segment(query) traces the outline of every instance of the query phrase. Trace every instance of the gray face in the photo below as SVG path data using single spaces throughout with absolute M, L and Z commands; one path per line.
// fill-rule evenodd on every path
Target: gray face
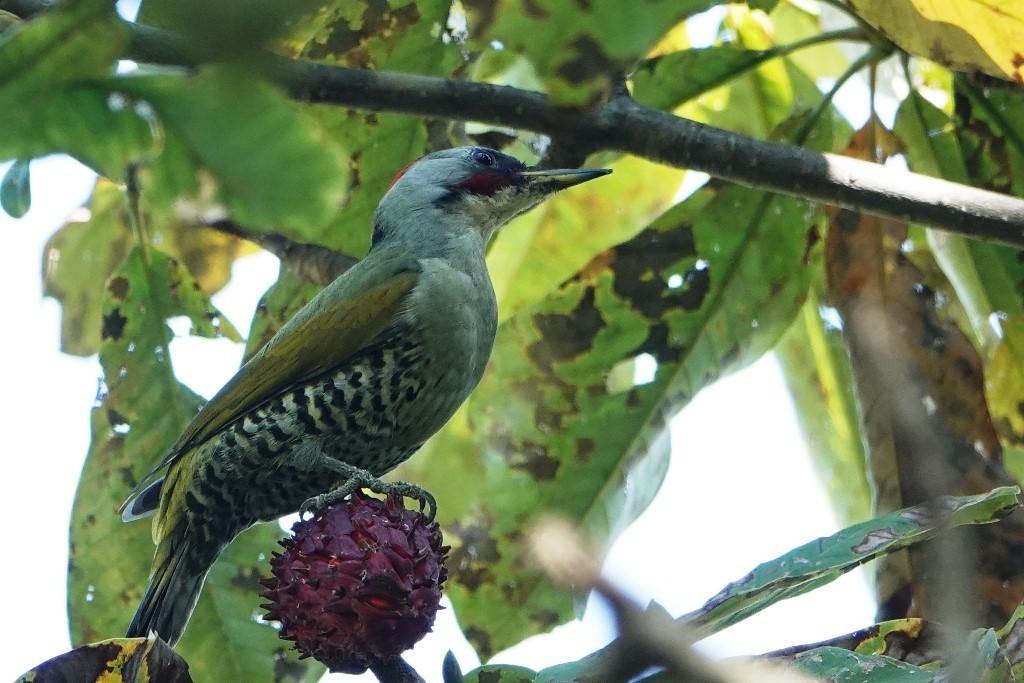
M 487 242 L 496 230 L 515 216 L 529 209 L 549 195 L 550 191 L 520 175 L 527 167 L 518 159 L 491 149 L 482 147 L 461 147 L 428 154 L 415 162 L 397 177 L 378 208 L 375 242 L 389 232 L 389 227 L 409 222 L 402 217 L 413 218 L 428 215 L 449 218 L 476 229 Z

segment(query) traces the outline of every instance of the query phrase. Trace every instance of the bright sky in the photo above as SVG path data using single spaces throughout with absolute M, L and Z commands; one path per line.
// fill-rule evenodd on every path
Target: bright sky
M 5 438 L 4 476 L 0 480 L 0 517 L 8 523 L 6 561 L 0 564 L 0 585 L 7 586 L 5 654 L 0 660 L 0 680 L 12 680 L 30 667 L 69 648 L 65 607 L 68 521 L 72 499 L 88 442 L 88 418 L 101 374 L 96 358 L 78 359 L 58 353 L 59 311 L 56 301 L 40 299 L 40 266 L 45 239 L 88 197 L 92 175 L 69 159 L 52 158 L 32 163 L 33 208 L 20 222 L 0 214 L 0 233 L 7 237 L 0 261 L 6 323 L 0 341 L 0 374 L 7 389 L 0 396 Z M 666 483 L 652 507 L 618 541 L 607 560 L 606 572 L 642 603 L 653 598 L 675 615 L 694 609 L 729 582 L 738 579 L 755 566 L 813 538 L 836 531 L 836 522 L 815 479 L 777 364 L 769 357 L 705 390 L 673 423 L 673 460 Z M 810 595 L 783 603 L 706 641 L 703 646 L 716 655 L 754 653 L 842 634 L 870 624 L 873 607 L 861 573 L 853 573 Z M 583 619 L 501 654 L 497 659 L 537 668 L 585 655 L 612 637 L 606 612 L 592 601 Z M 178 339 L 171 345 L 174 364 L 184 382 L 210 397 L 237 367 L 241 349 L 225 341 Z M 231 285 L 214 301 L 236 325 L 247 325 L 257 300 L 276 275 L 276 261 L 261 254 L 239 262 Z M 419 670 L 436 681 L 445 650 L 453 647 L 465 671 L 477 664 L 470 648 L 451 629 L 452 610 L 445 610 L 435 630 L 408 657 Z

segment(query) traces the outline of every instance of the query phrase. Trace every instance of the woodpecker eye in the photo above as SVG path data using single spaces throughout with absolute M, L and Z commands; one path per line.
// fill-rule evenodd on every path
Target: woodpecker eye
M 485 150 L 478 149 L 473 151 L 472 155 L 472 159 L 479 164 L 490 167 L 495 165 L 496 161 L 493 154 Z

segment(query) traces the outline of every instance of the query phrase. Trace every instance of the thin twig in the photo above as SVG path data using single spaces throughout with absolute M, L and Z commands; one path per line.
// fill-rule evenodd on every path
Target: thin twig
M 867 66 L 873 67 L 885 59 L 891 54 L 892 50 L 889 46 L 874 46 L 850 64 L 848 68 L 837 79 L 831 88 L 827 91 L 808 116 L 804 126 L 795 137 L 796 142 L 802 142 L 809 134 L 820 116 L 830 107 L 836 95 L 846 82 L 860 71 Z
M 776 46 L 766 50 L 775 54 L 773 56 L 786 56 L 800 50 L 830 42 L 863 42 L 869 38 L 862 27 L 855 26 L 832 30 L 809 36 L 791 43 Z
M 300 279 L 322 287 L 330 283 L 358 261 L 358 259 L 316 244 L 298 242 L 277 233 L 262 233 L 249 230 L 230 220 L 219 220 L 208 223 L 207 226 L 222 232 L 251 241 L 278 257 L 282 264 Z

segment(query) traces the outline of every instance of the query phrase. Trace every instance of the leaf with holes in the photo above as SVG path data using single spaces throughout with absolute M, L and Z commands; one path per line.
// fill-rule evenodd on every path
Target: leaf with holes
M 663 35 L 685 18 L 707 9 L 716 3 L 705 0 L 655 0 L 642 3 L 630 3 L 617 0 L 595 0 L 582 5 L 545 0 L 537 1 L 505 0 L 501 2 L 465 2 L 472 45 L 481 50 L 506 50 L 526 56 L 536 69 L 553 101 L 558 105 L 580 107 L 596 104 L 605 95 L 616 79 L 629 72 Z
M 1001 487 L 990 492 L 974 496 L 945 497 L 935 502 L 904 509 L 848 527 L 827 538 L 816 539 L 773 560 L 761 564 L 740 580 L 728 585 L 699 609 L 681 618 L 703 636 L 713 634 L 754 614 L 783 599 L 803 594 L 831 582 L 848 571 L 866 562 L 928 539 L 945 530 L 964 525 L 986 524 L 1001 519 L 1019 506 L 1017 499 L 1018 487 Z
M 520 565 L 518 542 L 521 529 L 540 512 L 554 510 L 586 525 L 602 545 L 610 541 L 645 508 L 661 484 L 668 461 L 667 420 L 703 386 L 752 360 L 772 346 L 800 307 L 811 272 L 804 261 L 806 233 L 816 217 L 801 202 L 736 187 L 698 193 L 672 209 L 632 238 L 604 252 L 546 298 L 517 312 L 501 324 L 490 367 L 464 411 L 398 475 L 423 484 L 437 496 L 452 548 L 448 589 L 470 640 L 485 657 L 527 635 L 565 620 L 571 613 L 571 599 Z M 469 477 L 480 484 L 472 488 L 459 483 Z
M 76 495 L 71 524 L 71 558 L 68 579 L 69 613 L 73 642 L 93 642 L 122 633 L 140 599 L 153 552 L 149 522 L 124 525 L 115 511 L 141 476 L 157 462 L 200 407 L 202 400 L 176 379 L 168 348 L 173 335 L 165 320 L 185 314 L 198 330 L 212 334 L 214 320 L 222 319 L 181 266 L 153 248 L 145 252 L 136 247 L 108 280 L 102 308 L 102 343 L 100 358 L 106 385 L 92 416 L 92 441 Z M 264 525 L 241 536 L 213 568 L 180 649 L 197 680 L 271 681 L 282 670 L 289 681 L 317 680 L 323 667 L 278 658 L 275 652 L 285 650 L 276 638 L 276 630 L 251 618 L 260 600 L 257 580 L 281 530 L 274 525 Z M 111 548 L 117 548 L 116 561 L 111 560 Z
M 669 207 L 684 175 L 681 171 L 632 157 L 623 157 L 610 165 L 615 172 L 598 183 L 585 184 L 547 200 L 544 204 L 501 230 L 489 251 L 488 266 L 499 302 L 499 320 L 504 321 L 517 311 L 541 300 L 606 250 L 633 236 Z

